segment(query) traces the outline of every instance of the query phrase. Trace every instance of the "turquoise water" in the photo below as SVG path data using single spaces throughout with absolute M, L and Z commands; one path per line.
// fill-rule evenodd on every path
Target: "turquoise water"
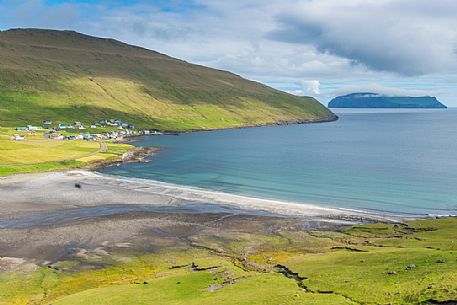
M 282 126 L 190 133 L 175 136 L 171 135 L 142 137 L 135 145 L 158 146 L 164 148 L 150 163 L 132 163 L 104 169 L 104 173 L 157 180 L 226 192 L 268 198 L 387 213 L 422 215 L 426 214 L 441 215 L 457 214 L 457 109 L 441 110 L 402 110 L 366 111 L 346 110 L 338 113 L 340 120 L 330 123 Z

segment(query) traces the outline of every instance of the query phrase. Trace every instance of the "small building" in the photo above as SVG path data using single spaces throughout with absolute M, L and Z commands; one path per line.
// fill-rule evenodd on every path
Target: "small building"
M 23 135 L 17 134 L 15 134 L 10 137 L 12 141 L 13 140 L 18 141 L 25 140 L 25 136 Z
M 28 131 L 28 128 L 26 127 L 16 127 L 16 131 Z
M 92 124 L 91 124 L 90 128 L 93 129 L 97 128 L 96 124 L 94 123 Z
M 118 126 L 119 125 L 118 122 L 115 122 L 117 121 L 112 119 L 108 121 L 107 124 L 107 125 L 112 126 Z
M 49 127 L 54 123 L 50 120 L 45 120 L 42 122 L 43 128 L 47 129 L 51 128 Z
M 34 131 L 41 130 L 42 128 L 37 126 L 29 125 L 27 125 L 27 130 L 30 131 Z
M 64 138 L 64 136 L 60 134 L 56 133 L 50 133 L 48 136 L 49 139 L 54 140 L 63 140 Z
M 66 125 L 61 123 L 62 124 L 58 124 L 58 129 L 65 129 L 68 127 Z

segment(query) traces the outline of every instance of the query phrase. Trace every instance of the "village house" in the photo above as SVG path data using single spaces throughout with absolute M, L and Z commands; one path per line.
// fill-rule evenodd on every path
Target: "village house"
M 10 137 L 12 141 L 13 140 L 18 141 L 25 140 L 25 136 L 23 135 L 15 134 Z
M 53 121 L 49 120 L 43 120 L 42 123 L 43 127 L 39 126 L 27 125 L 27 127 L 17 127 L 16 130 L 19 131 L 29 132 L 30 135 L 36 135 L 36 131 L 41 130 L 48 130 L 44 134 L 44 138 L 54 140 L 76 140 L 97 141 L 103 139 L 122 139 L 124 135 L 130 135 L 138 132 L 134 131 L 134 125 L 122 121 L 118 119 L 112 119 L 108 120 L 102 119 L 95 123 L 91 124 L 89 128 L 93 129 L 103 125 L 118 126 L 119 131 L 112 131 L 101 134 L 92 134 L 89 132 L 81 133 L 78 135 L 63 135 L 56 132 L 59 130 L 65 130 L 72 129 L 85 130 L 84 124 L 79 121 L 74 122 L 74 125 L 67 125 L 64 123 L 57 124 L 56 127 L 52 127 Z M 21 140 L 21 135 L 13 136 L 10 138 L 16 140 Z
M 163 133 L 155 129 L 150 129 L 152 130 L 141 130 L 140 129 L 139 134 L 148 135 L 162 135 Z
M 83 124 L 84 123 L 79 122 L 75 122 L 74 125 L 76 129 L 84 130 L 85 128 Z
M 43 128 L 48 129 L 50 128 L 53 123 L 51 120 L 45 120 L 42 122 Z
M 27 130 L 30 131 L 34 131 L 43 130 L 43 128 L 41 127 L 31 125 L 27 125 Z
M 64 136 L 60 134 L 56 133 L 50 133 L 52 134 L 48 134 L 48 138 L 52 140 L 63 140 L 64 138 Z

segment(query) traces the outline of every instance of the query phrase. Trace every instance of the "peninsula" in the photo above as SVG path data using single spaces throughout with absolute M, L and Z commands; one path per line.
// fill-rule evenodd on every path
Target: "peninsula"
M 427 96 L 419 97 L 397 96 L 388 96 L 376 93 L 366 92 L 354 93 L 342 96 L 339 96 L 332 99 L 328 105 L 329 108 L 447 108 L 445 105 L 438 101 L 436 97 Z

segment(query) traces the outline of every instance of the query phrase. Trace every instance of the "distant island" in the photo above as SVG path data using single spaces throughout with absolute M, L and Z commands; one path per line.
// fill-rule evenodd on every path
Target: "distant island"
M 354 93 L 343 96 L 339 96 L 331 100 L 327 107 L 332 108 L 447 108 L 445 105 L 438 101 L 436 97 L 427 96 L 419 97 L 397 96 L 388 96 L 376 93 L 364 92 L 366 93 Z

